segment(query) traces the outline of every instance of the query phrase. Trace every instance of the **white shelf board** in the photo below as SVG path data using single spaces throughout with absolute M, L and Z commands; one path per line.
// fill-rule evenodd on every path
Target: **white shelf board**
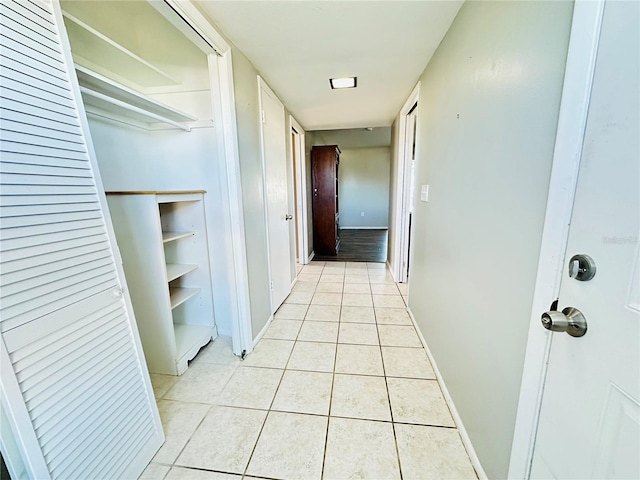
M 209 326 L 182 324 L 174 324 L 175 339 L 176 345 L 176 363 L 178 367 L 179 374 L 182 374 L 187 369 L 187 362 L 195 356 L 201 347 L 207 344 L 211 339 L 214 333 L 214 327 Z
M 195 235 L 195 231 L 183 232 L 174 232 L 169 231 L 165 232 L 162 232 L 162 235 L 163 243 L 165 243 L 173 241 Z
M 170 298 L 171 308 L 173 309 L 185 302 L 192 297 L 198 294 L 202 290 L 199 288 L 172 287 L 169 289 L 170 293 Z
M 166 266 L 167 280 L 169 282 L 197 269 L 199 265 L 181 264 L 175 264 L 167 263 Z
M 141 126 L 151 129 L 159 124 L 164 124 L 190 132 L 190 124 L 197 121 L 197 118 L 142 94 L 132 89 L 77 64 L 75 67 L 85 106 L 88 112 L 122 121 L 132 120 Z
M 126 73 L 126 77 L 136 84 L 142 87 L 151 87 L 173 85 L 178 85 L 178 81 L 169 75 L 120 44 L 69 13 L 63 12 L 66 28 L 71 40 L 73 56 L 89 59 L 100 58 L 100 63 L 104 68 L 117 74 Z

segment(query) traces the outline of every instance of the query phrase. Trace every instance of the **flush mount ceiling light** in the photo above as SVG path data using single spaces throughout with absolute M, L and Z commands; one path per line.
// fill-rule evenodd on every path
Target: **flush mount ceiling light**
M 330 78 L 330 84 L 332 89 L 351 88 L 355 88 L 357 85 L 357 77 L 345 77 L 341 78 Z

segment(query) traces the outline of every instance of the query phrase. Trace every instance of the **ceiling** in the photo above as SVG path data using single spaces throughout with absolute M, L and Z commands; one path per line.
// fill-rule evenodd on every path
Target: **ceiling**
M 463 0 L 361 1 L 237 1 L 200 0 L 199 5 L 225 35 L 245 54 L 303 127 L 308 130 L 390 126 L 459 10 Z M 356 89 L 330 90 L 329 77 L 358 76 L 358 85 Z

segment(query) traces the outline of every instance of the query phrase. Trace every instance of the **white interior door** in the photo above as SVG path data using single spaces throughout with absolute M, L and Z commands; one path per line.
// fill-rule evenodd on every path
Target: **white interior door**
M 106 203 L 100 182 L 59 6 L 47 0 L 3 2 L 0 17 L 2 40 L 0 82 L 0 352 L 2 421 L 2 454 L 14 456 L 6 463 L 12 468 L 23 465 L 29 478 L 137 478 L 159 448 L 164 438 L 122 272 L 113 243 L 113 230 L 105 213 Z M 22 472 L 11 471 L 14 478 L 22 478 Z M 19 446 L 6 451 L 6 444 Z
M 415 185 L 414 180 L 416 145 L 417 109 L 417 103 L 405 118 L 406 127 L 405 130 L 406 134 L 405 138 L 404 155 L 403 202 L 401 226 L 402 230 L 401 261 L 401 275 L 399 279 L 400 282 L 408 282 L 409 270 L 411 226 L 411 218 L 413 210 L 414 194 Z
M 587 333 L 578 339 L 560 332 L 553 332 L 548 368 L 532 465 L 531 478 L 593 479 L 640 478 L 640 282 L 639 232 L 640 224 L 639 71 L 639 29 L 640 5 L 636 2 L 607 2 L 605 6 L 580 168 L 559 299 L 559 310 L 573 306 L 583 313 L 587 323 Z M 574 254 L 587 254 L 595 261 L 596 273 L 590 281 L 580 281 L 569 276 L 568 267 Z
M 289 212 L 287 171 L 286 164 L 286 134 L 284 106 L 270 89 L 261 80 L 259 81 L 262 125 L 263 162 L 269 257 L 269 266 L 271 282 L 271 309 L 273 314 L 283 302 L 290 292 L 292 280 L 291 269 L 292 262 L 290 244 L 290 222 L 293 218 L 293 212 Z

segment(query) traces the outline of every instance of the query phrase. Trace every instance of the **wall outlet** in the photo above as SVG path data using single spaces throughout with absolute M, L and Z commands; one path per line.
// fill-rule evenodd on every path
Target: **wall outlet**
M 361 213 L 361 217 L 364 217 L 365 216 L 365 212 L 363 210 Z

